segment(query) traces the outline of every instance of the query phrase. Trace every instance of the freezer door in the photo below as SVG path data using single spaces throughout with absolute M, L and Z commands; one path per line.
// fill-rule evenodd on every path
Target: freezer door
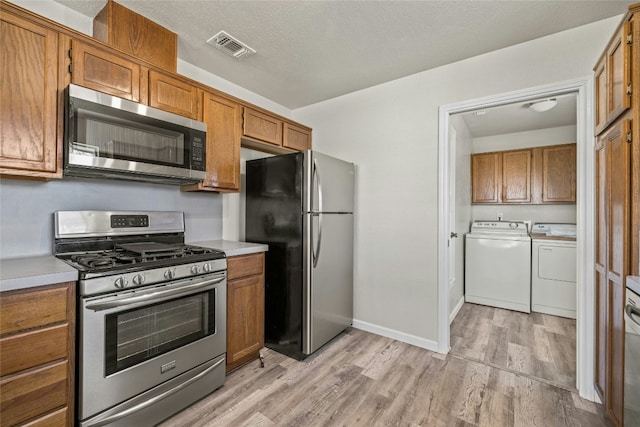
M 354 164 L 313 151 L 304 151 L 305 161 L 305 186 L 306 190 L 305 199 L 305 212 L 328 212 L 332 213 L 353 212 L 354 208 L 354 185 L 355 169 Z
M 305 246 L 305 294 L 303 310 L 304 325 L 303 330 L 303 353 L 311 354 L 352 324 L 353 314 L 353 235 L 354 219 L 352 214 L 307 214 L 304 221 L 305 233 L 309 237 Z
M 268 244 L 269 248 L 265 255 L 265 344 L 279 352 L 300 358 L 302 346 L 303 302 L 303 234 L 302 196 L 303 181 L 302 154 L 293 154 L 250 161 L 246 162 L 246 241 Z

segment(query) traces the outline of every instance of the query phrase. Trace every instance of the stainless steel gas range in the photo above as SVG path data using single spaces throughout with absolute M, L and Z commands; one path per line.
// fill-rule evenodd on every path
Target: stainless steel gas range
M 78 404 L 77 421 L 80 426 L 130 426 L 153 425 L 198 400 L 223 385 L 225 377 L 226 333 L 226 259 L 224 253 L 216 250 L 184 244 L 184 216 L 181 212 L 73 211 L 57 211 L 55 215 L 55 255 L 79 270 L 78 335 Z

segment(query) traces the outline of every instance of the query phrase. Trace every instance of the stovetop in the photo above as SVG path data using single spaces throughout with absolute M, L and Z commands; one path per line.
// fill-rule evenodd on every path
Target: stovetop
M 137 271 L 147 269 L 164 267 L 225 258 L 224 252 L 214 249 L 179 243 L 174 244 L 154 242 L 134 242 L 130 243 L 113 244 L 113 249 L 65 253 L 56 256 L 76 268 L 82 273 L 93 273 L 93 277 L 100 273 L 107 274 L 112 274 Z

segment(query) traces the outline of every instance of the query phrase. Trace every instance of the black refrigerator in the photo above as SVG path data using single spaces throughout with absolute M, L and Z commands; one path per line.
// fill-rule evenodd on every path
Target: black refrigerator
M 355 165 L 311 150 L 302 152 L 246 161 L 246 241 L 268 244 L 265 261 L 265 346 L 298 359 L 306 358 L 353 323 L 353 284 L 354 194 Z

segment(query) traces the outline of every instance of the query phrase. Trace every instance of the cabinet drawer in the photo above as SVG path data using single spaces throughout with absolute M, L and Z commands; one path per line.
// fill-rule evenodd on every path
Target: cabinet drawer
M 67 374 L 68 362 L 64 361 L 25 373 L 3 378 L 0 382 L 2 393 L 0 397 L 0 410 L 2 414 L 2 425 L 12 425 L 20 423 L 52 410 L 66 406 L 67 402 L 68 382 Z
M 67 284 L 43 288 L 36 288 L 30 291 L 11 291 L 2 293 L 0 300 L 0 335 L 18 332 L 29 329 L 67 321 L 68 301 L 68 295 L 69 289 Z
M 0 339 L 0 375 L 4 376 L 53 361 L 67 358 L 68 340 L 68 324 L 64 324 L 11 336 Z
M 28 423 L 23 425 L 22 427 L 64 427 L 72 425 L 68 419 L 69 411 L 69 407 L 64 407 L 34 420 Z
M 264 256 L 263 253 L 231 257 L 227 259 L 228 269 L 228 280 L 232 280 L 237 278 L 249 276 L 251 275 L 262 274 L 264 266 Z

